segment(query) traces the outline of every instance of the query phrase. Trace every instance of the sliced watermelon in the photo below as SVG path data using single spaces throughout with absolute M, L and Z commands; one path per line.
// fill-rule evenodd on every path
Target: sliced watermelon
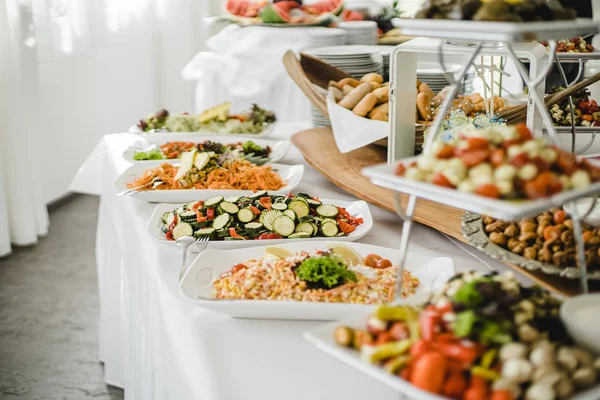
M 311 14 L 316 15 L 320 15 L 326 13 L 331 13 L 337 16 L 343 11 L 343 7 L 344 3 L 343 0 L 323 0 L 316 3 L 303 7 L 305 11 Z
M 341 14 L 341 18 L 345 21 L 360 21 L 364 19 L 364 17 L 361 13 L 347 9 L 345 9 Z

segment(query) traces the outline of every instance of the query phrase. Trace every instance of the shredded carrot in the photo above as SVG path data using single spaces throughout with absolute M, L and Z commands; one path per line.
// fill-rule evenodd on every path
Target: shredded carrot
M 245 160 L 236 160 L 222 167 L 217 167 L 212 170 L 202 179 L 195 183 L 188 182 L 187 180 L 174 180 L 178 167 L 165 163 L 158 167 L 147 171 L 127 187 L 138 187 L 149 183 L 155 178 L 157 178 L 165 183 L 154 188 L 150 185 L 139 190 L 163 190 L 186 189 L 212 189 L 235 190 L 277 190 L 285 186 L 285 183 L 279 175 L 272 170 L 271 166 L 257 166 Z

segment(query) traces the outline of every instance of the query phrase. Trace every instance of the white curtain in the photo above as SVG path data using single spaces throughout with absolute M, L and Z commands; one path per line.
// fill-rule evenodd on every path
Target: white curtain
M 219 9 L 220 0 L 0 0 L 0 174 L 0 255 L 10 252 L 10 243 L 22 245 L 35 243 L 48 229 L 48 219 L 44 205 L 65 195 L 72 178 L 89 153 L 104 134 L 124 131 L 138 119 L 163 107 L 176 111 L 193 110 L 193 85 L 181 79 L 181 69 L 202 47 L 207 38 L 203 17 Z

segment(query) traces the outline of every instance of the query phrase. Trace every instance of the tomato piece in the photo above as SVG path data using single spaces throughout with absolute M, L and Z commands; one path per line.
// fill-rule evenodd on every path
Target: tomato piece
M 394 340 L 398 340 L 396 341 L 407 339 L 410 337 L 410 332 L 406 323 L 404 322 L 398 321 L 400 322 L 394 322 L 391 327 L 389 331 Z
M 510 164 L 518 168 L 522 167 L 523 166 L 529 162 L 529 156 L 525 153 L 520 153 L 511 159 Z
M 376 268 L 379 261 L 382 260 L 382 257 L 376 254 L 370 254 L 366 256 L 364 261 L 366 266 L 374 268 Z
M 468 149 L 470 150 L 487 149 L 489 148 L 489 142 L 488 140 L 484 138 L 474 137 L 468 137 L 467 140 Z
M 438 172 L 433 176 L 432 181 L 433 184 L 444 187 L 452 188 L 454 187 L 448 179 L 440 172 Z
M 256 215 L 260 215 L 261 213 L 261 212 L 257 207 L 253 206 L 249 206 L 250 210 Z
M 231 269 L 231 273 L 234 274 L 240 271 L 249 268 L 246 265 L 242 264 L 237 264 Z
M 174 241 L 173 234 L 173 233 L 171 230 L 166 233 L 166 239 L 169 241 Z
M 340 229 L 340 231 L 347 235 L 354 231 L 356 228 L 352 225 L 348 223 L 341 220 L 339 220 L 338 223 L 338 225 Z
M 394 172 L 396 176 L 402 176 L 404 175 L 406 171 L 406 167 L 401 163 L 397 163 L 395 168 Z
M 229 228 L 229 233 L 231 237 L 235 238 L 246 239 L 244 236 L 239 235 L 236 231 L 236 229 L 232 227 L 233 228 Z
M 446 145 L 437 153 L 436 157 L 439 159 L 449 159 L 453 157 L 455 151 L 455 147 L 450 145 Z
M 471 150 L 464 153 L 460 156 L 461 160 L 464 162 L 467 167 L 472 167 L 480 164 L 486 161 L 490 155 L 490 150 L 479 149 L 481 150 Z
M 564 210 L 560 210 L 554 213 L 553 219 L 554 223 L 558 225 L 563 224 L 566 219 L 566 213 Z
M 550 187 L 554 179 L 550 172 L 544 172 L 539 174 L 536 178 L 525 183 L 523 188 L 528 198 L 532 200 L 548 197 L 550 194 Z
M 557 154 L 558 152 L 556 163 L 561 170 L 569 176 L 577 170 L 577 164 L 576 157 L 572 154 L 562 150 L 557 149 Z
M 459 371 L 455 371 L 450 373 L 443 386 L 442 393 L 445 396 L 453 398 L 459 398 L 463 394 L 467 387 L 467 383 L 465 378 L 462 372 Z
M 284 238 L 280 235 L 276 233 L 262 233 L 258 238 L 258 240 L 265 240 L 278 239 L 282 239 Z
M 419 357 L 426 352 L 429 351 L 430 347 L 429 343 L 423 340 L 418 340 L 418 341 L 414 343 L 411 347 L 410 352 L 410 354 L 413 359 Z
M 270 210 L 271 208 L 271 198 L 269 197 L 264 197 L 259 199 L 259 203 L 266 209 Z
M 498 167 L 504 164 L 505 150 L 500 148 L 501 149 L 496 149 L 491 152 L 490 158 L 490 162 L 493 166 Z
M 441 354 L 450 359 L 458 360 L 466 363 L 471 364 L 479 357 L 480 353 L 480 348 L 477 346 L 465 346 L 457 342 L 453 343 L 443 342 L 433 342 L 432 347 Z
M 214 208 L 208 208 L 207 211 L 207 216 L 206 216 L 208 220 L 213 220 L 215 218 L 214 215 Z
M 378 335 L 375 341 L 375 345 L 379 345 L 387 343 L 394 341 L 394 337 L 388 332 L 383 332 Z
M 412 367 L 410 382 L 418 388 L 434 393 L 440 393 L 446 373 L 447 367 L 447 358 L 436 352 L 427 352 L 417 359 Z
M 582 114 L 580 118 L 585 121 L 591 122 L 593 119 L 592 115 L 588 114 Z
M 195 205 L 191 208 L 195 211 L 199 208 L 202 208 L 204 204 L 204 201 L 199 201 L 198 203 L 194 204 Z
M 433 340 L 435 333 L 438 328 L 441 317 L 437 310 L 434 306 L 430 305 L 423 311 L 421 313 L 419 317 L 419 322 L 421 330 L 421 336 L 423 340 L 428 341 Z
M 507 390 L 494 390 L 491 395 L 490 400 L 514 400 L 514 399 L 511 392 Z
M 515 126 L 515 129 L 519 137 L 522 141 L 527 141 L 533 139 L 533 136 L 531 132 L 525 123 L 520 123 Z
M 177 214 L 174 215 L 174 220 L 172 222 L 169 227 L 169 231 L 172 231 L 177 223 L 178 223 L 179 218 Z
M 391 261 L 386 259 L 382 259 L 377 262 L 377 266 L 375 266 L 379 269 L 383 269 L 391 267 L 392 265 Z
M 475 193 L 476 194 L 482 196 L 491 198 L 496 199 L 500 198 L 501 193 L 500 192 L 497 186 L 493 184 L 481 184 L 476 188 Z

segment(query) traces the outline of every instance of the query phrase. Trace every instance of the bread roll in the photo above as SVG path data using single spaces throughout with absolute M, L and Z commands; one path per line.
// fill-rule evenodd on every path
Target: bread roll
M 340 101 L 344 96 L 344 92 L 338 88 L 334 87 L 335 86 L 330 86 L 328 89 L 329 93 L 333 94 L 333 96 L 336 102 Z
M 371 92 L 370 87 L 367 83 L 361 83 L 343 98 L 338 104 L 343 107 L 349 109 L 353 109 L 365 96 Z
M 364 117 L 376 106 L 377 102 L 377 97 L 371 93 L 367 93 L 360 101 L 352 110 L 355 114 L 359 116 Z
M 373 113 L 372 113 L 370 117 L 373 120 L 378 120 L 387 122 L 388 120 L 388 114 L 380 111 L 377 112 Z
M 384 82 L 384 83 L 380 85 L 383 87 L 389 87 L 390 83 L 388 82 Z
M 389 113 L 389 102 L 387 102 L 382 104 L 381 104 L 374 108 L 370 113 L 370 115 L 372 115 L 378 112 L 381 112 L 387 114 Z
M 338 84 L 339 86 L 343 88 L 345 85 L 349 85 L 353 87 L 355 87 L 359 86 L 360 82 L 357 80 L 353 78 L 345 78 L 341 80 L 340 80 Z
M 422 92 L 418 94 L 416 103 L 419 114 L 422 119 L 430 122 L 433 118 L 432 111 L 430 103 L 433 98 L 433 92 Z
M 383 77 L 380 75 L 376 73 L 371 73 L 364 75 L 360 80 L 361 84 L 363 82 L 369 82 L 371 81 L 376 82 L 380 84 L 383 83 Z
M 379 83 L 372 81 L 367 82 L 369 85 L 372 91 L 373 90 L 380 88 L 381 85 Z
M 355 88 L 350 85 L 344 85 L 342 91 L 343 89 L 343 94 L 345 95 L 349 94 Z
M 387 87 L 382 87 L 377 89 L 376 89 L 372 92 L 377 98 L 379 103 L 389 102 L 389 88 Z
M 433 93 L 432 89 L 431 89 L 427 83 L 421 83 L 418 87 L 418 92 L 429 92 Z
M 416 87 L 418 88 L 422 83 L 418 78 L 416 82 Z
M 342 88 L 343 87 L 339 85 L 338 82 L 331 80 L 330 80 L 328 84 L 328 87 L 334 87 L 341 90 Z

